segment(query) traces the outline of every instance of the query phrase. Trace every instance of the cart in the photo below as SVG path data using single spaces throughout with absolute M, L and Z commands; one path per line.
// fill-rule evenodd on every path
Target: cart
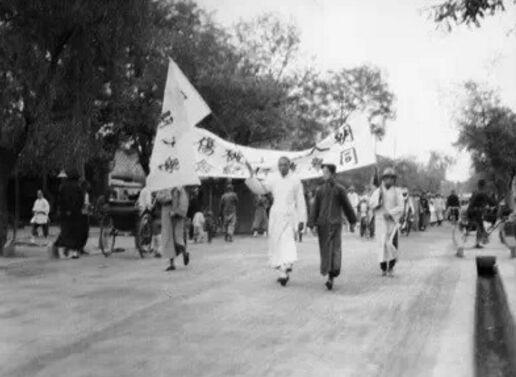
M 125 251 L 125 248 L 116 248 L 116 240 L 117 236 L 123 233 L 129 233 L 133 235 L 135 240 L 135 247 L 141 258 L 152 254 L 151 246 L 152 236 L 152 219 L 150 213 L 146 212 L 141 214 L 136 202 L 142 185 L 138 183 L 121 181 L 112 183 L 111 187 L 111 196 L 108 201 L 104 204 L 100 210 L 100 224 L 99 247 L 104 256 L 109 257 L 112 253 Z

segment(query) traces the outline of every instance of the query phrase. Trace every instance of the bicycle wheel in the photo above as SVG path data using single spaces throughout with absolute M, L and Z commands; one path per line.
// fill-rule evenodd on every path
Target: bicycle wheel
M 144 258 L 145 254 L 150 255 L 152 251 L 152 218 L 150 214 L 144 214 L 138 219 L 137 229 L 135 233 L 135 246 L 138 251 L 141 258 Z
M 100 233 L 99 238 L 99 246 L 101 251 L 105 257 L 110 256 L 114 250 L 116 233 L 114 228 L 112 219 L 106 215 L 101 221 Z

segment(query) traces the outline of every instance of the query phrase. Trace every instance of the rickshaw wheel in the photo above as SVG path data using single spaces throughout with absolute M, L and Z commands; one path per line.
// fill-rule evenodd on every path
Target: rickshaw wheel
M 150 255 L 152 250 L 151 246 L 152 240 L 152 219 L 150 214 L 146 213 L 139 218 L 135 235 L 135 246 L 139 253 L 141 258 L 144 258 L 145 254 Z
M 109 256 L 113 253 L 115 244 L 116 233 L 114 228 L 113 221 L 110 217 L 106 216 L 102 219 L 101 223 L 99 239 L 99 244 L 101 251 L 105 257 Z

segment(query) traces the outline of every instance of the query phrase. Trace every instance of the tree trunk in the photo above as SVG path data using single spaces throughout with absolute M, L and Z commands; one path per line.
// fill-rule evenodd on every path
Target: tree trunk
M 14 159 L 10 158 L 5 158 L 4 159 L 5 155 L 0 153 L 0 256 L 4 256 L 4 247 L 7 241 L 8 229 L 9 225 L 8 198 L 7 194 L 8 192 L 8 184 L 10 175 L 14 166 Z

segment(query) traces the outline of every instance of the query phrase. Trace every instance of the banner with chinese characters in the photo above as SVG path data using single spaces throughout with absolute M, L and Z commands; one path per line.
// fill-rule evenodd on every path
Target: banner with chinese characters
M 170 59 L 168 69 L 163 102 L 161 119 L 158 125 L 149 166 L 150 172 L 147 178 L 147 186 L 150 190 L 155 191 L 181 186 L 200 184 L 199 177 L 195 170 L 196 162 L 196 153 L 194 147 L 194 125 L 210 113 L 209 108 L 183 74 L 175 62 Z
M 321 164 L 325 162 L 336 164 L 338 173 L 376 163 L 372 136 L 369 123 L 364 115 L 357 115 L 351 118 L 335 132 L 309 149 L 295 152 L 290 151 L 270 150 L 247 147 L 228 142 L 206 130 L 198 128 L 193 129 L 194 148 L 196 152 L 195 170 L 199 177 L 238 178 L 247 178 L 249 174 L 244 161 L 248 161 L 256 172 L 258 177 L 264 178 L 269 174 L 277 170 L 278 159 L 282 156 L 290 158 L 294 171 L 303 179 L 309 179 L 321 176 Z

